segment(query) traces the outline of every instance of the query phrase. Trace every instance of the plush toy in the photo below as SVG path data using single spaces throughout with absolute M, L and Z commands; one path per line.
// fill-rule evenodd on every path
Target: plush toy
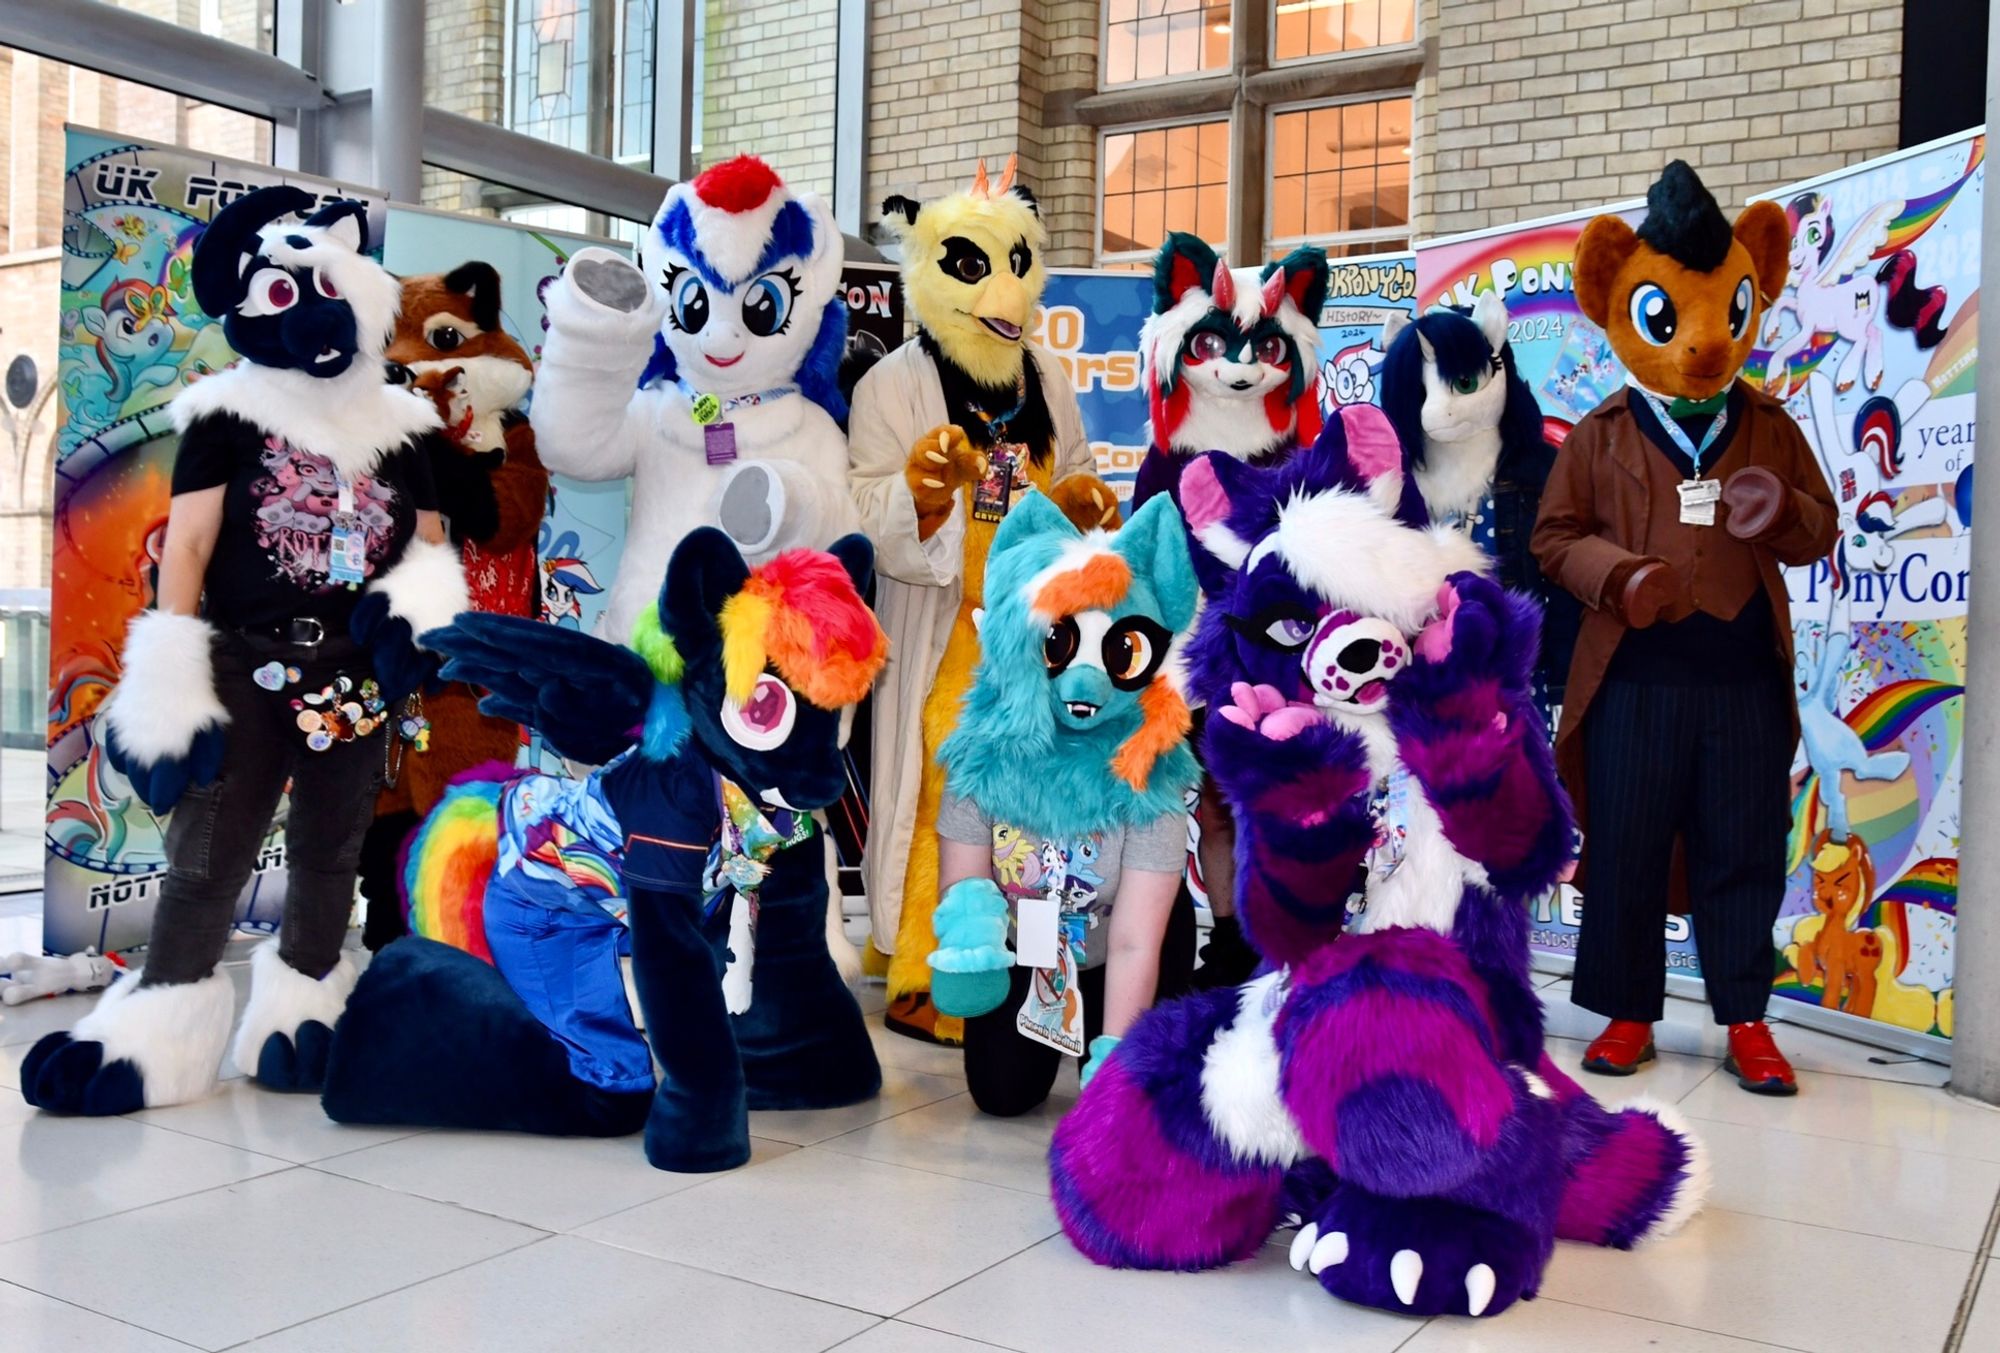
M 533 430 L 516 407 L 527 394 L 534 371 L 526 350 L 503 328 L 499 273 L 486 262 L 467 262 L 445 274 L 405 277 L 396 329 L 386 352 L 392 378 L 411 384 L 434 403 L 445 430 L 431 463 L 440 508 L 465 568 L 472 610 L 533 618 L 539 602 L 536 541 L 547 503 L 549 479 L 536 454 Z M 479 712 L 479 692 L 461 682 L 427 693 L 411 716 L 423 747 L 406 738 L 393 783 L 384 785 L 363 849 L 362 886 L 369 903 L 363 940 L 375 950 L 406 932 L 398 883 L 401 850 L 421 817 L 432 811 L 452 778 L 489 761 L 512 762 L 522 737 L 518 724 Z
M 398 282 L 366 253 L 366 209 L 351 200 L 321 206 L 311 193 L 289 186 L 255 190 L 217 211 L 194 248 L 193 292 L 243 360 L 183 390 L 172 406 L 180 435 L 155 608 L 132 621 L 121 676 L 96 728 L 101 752 L 156 814 L 175 809 L 165 831 L 166 871 L 154 913 L 145 967 L 118 980 L 74 1031 L 43 1038 L 22 1065 L 27 1100 L 55 1113 L 113 1114 L 195 1100 L 213 1089 L 233 1024 L 235 1065 L 276 1090 L 318 1091 L 328 1040 L 355 977 L 341 950 L 352 908 L 359 850 L 384 760 L 386 712 L 437 671 L 415 636 L 447 622 L 467 604 L 462 569 L 438 522 L 429 464 L 440 421 L 428 400 L 386 382 L 382 355 L 400 303 Z M 219 969 L 233 914 L 288 782 L 294 807 L 286 822 L 287 883 L 280 933 L 253 954 L 249 1003 L 238 1020 L 231 981 Z
M 1534 672 L 1537 704 L 1546 714 L 1560 706 L 1580 612 L 1575 599 L 1546 580 L 1528 547 L 1543 488 L 1556 453 L 1543 434 L 1543 415 L 1532 391 L 1518 373 L 1508 341 L 1508 312 L 1497 292 L 1481 293 L 1469 313 L 1444 307 L 1392 327 L 1380 377 L 1383 409 L 1404 445 L 1407 468 L 1431 520 L 1456 527 L 1494 559 L 1496 577 L 1507 589 L 1535 598 L 1542 610 L 1542 641 Z
M 719 525 L 753 562 L 797 546 L 823 547 L 854 527 L 836 374 L 844 346 L 846 304 L 839 294 L 845 242 L 826 202 L 815 193 L 792 191 L 762 160 L 741 155 L 668 190 L 636 253 L 636 265 L 605 249 L 585 248 L 574 255 L 545 295 L 549 324 L 531 414 L 540 454 L 550 470 L 588 481 L 632 478 L 631 521 L 601 627 L 604 638 L 623 643 L 679 541 L 698 525 Z
M 114 957 L 97 954 L 93 949 L 66 956 L 48 956 L 18 952 L 0 957 L 0 1004 L 19 1005 L 31 1000 L 69 993 L 97 990 L 107 986 L 125 967 Z
M 1193 943 L 1193 909 L 1173 894 L 1185 860 L 1185 796 L 1197 777 L 1187 738 L 1191 715 L 1167 667 L 1179 636 L 1192 624 L 1198 594 L 1182 523 L 1170 500 L 1152 502 L 1114 535 L 1081 532 L 1041 494 L 1027 494 L 995 534 L 987 569 L 986 608 L 980 622 L 981 657 L 956 727 L 941 749 L 949 793 L 939 830 L 982 867 L 955 881 L 937 910 L 938 949 L 930 955 L 936 1006 L 943 1012 L 970 1020 L 965 1048 L 967 1080 L 976 1105 L 989 1114 L 1016 1115 L 1044 1101 L 1064 1054 L 1079 1055 L 1099 1039 L 1121 1036 L 1136 1006 L 1178 991 L 1180 974 L 1163 962 L 1153 988 L 1113 1011 L 1107 992 L 1112 966 L 1165 946 L 1179 920 L 1184 949 Z M 1018 969 L 1004 942 L 1016 909 L 1032 910 L 1057 928 L 1049 965 Z M 1142 943 L 1118 945 L 1119 926 L 1134 926 Z M 1151 895 L 1141 895 L 1140 874 L 1153 877 Z
M 810 815 L 842 794 L 841 713 L 864 693 L 886 658 L 887 641 L 863 601 L 872 550 L 858 535 L 835 541 L 832 552 L 790 550 L 753 569 L 719 530 L 702 528 L 677 547 L 656 607 L 637 626 L 632 651 L 526 619 L 469 615 L 429 641 L 448 656 L 443 674 L 490 688 L 486 709 L 536 728 L 564 756 L 607 764 L 584 779 L 478 774 L 452 789 L 420 830 L 406 870 L 415 936 L 391 944 L 368 966 L 336 1035 L 324 1103 L 335 1120 L 618 1136 L 644 1124 L 647 1160 L 662 1170 L 728 1170 L 749 1159 L 747 1109 L 831 1108 L 873 1096 L 881 1075 L 859 1008 L 826 950 L 826 842 Z M 617 958 L 628 948 L 651 1049 L 632 1020 Z
M 1151 442 L 1134 483 L 1133 506 L 1141 506 L 1157 492 L 1176 492 L 1181 471 L 1194 456 L 1217 449 L 1245 461 L 1264 463 L 1315 440 L 1321 427 L 1318 320 L 1328 288 L 1328 264 L 1323 250 L 1306 246 L 1263 268 L 1230 269 L 1204 241 L 1183 232 L 1172 232 L 1154 262 L 1154 310 L 1141 329 L 1140 350 L 1149 405 Z
M 1557 1236 L 1620 1246 L 1672 1229 L 1700 1202 L 1700 1145 L 1663 1111 L 1601 1109 L 1549 1061 L 1528 962 L 1529 901 L 1552 885 L 1568 854 L 1570 821 L 1527 685 L 1536 645 L 1534 608 L 1473 571 L 1479 554 L 1455 532 L 1398 518 L 1401 448 L 1378 411 L 1343 408 L 1318 447 L 1269 472 L 1211 454 L 1188 468 L 1181 491 L 1192 534 L 1229 572 L 1208 598 L 1189 660 L 1195 689 L 1210 692 L 1207 760 L 1238 815 L 1239 911 L 1273 969 L 1239 989 L 1205 993 L 1161 1007 L 1135 1024 L 1058 1127 L 1050 1152 L 1054 1197 L 1065 1232 L 1089 1258 L 1114 1266 L 1199 1269 L 1254 1255 L 1287 1210 L 1300 1216 L 1291 1262 L 1341 1298 L 1406 1314 L 1494 1314 L 1535 1291 Z
M 1662 1013 L 1665 975 L 1664 922 L 1669 908 L 1690 913 L 1714 1018 L 1729 1028 L 1729 1066 L 1747 1090 L 1791 1095 L 1797 1080 L 1762 1022 L 1775 970 L 1769 937 L 1786 889 L 1792 755 L 1800 737 L 1799 712 L 1788 683 L 1794 634 L 1782 568 L 1819 560 L 1835 543 L 1837 508 L 1809 445 L 1785 407 L 1736 377 L 1754 343 L 1759 313 L 1785 283 L 1790 232 L 1783 208 L 1769 201 L 1748 206 L 1732 226 L 1690 167 L 1675 160 L 1649 191 L 1647 217 L 1636 232 L 1620 217 L 1596 217 L 1577 241 L 1576 300 L 1630 373 L 1630 384 L 1576 424 L 1551 469 L 1531 547 L 1547 574 L 1584 604 L 1556 750 L 1584 830 L 1584 907 L 1572 999 L 1611 1021 L 1586 1052 L 1586 1069 L 1627 1075 L 1654 1055 L 1650 1026 Z
M 922 205 L 898 196 L 884 203 L 885 218 L 902 239 L 904 292 L 919 333 L 869 370 L 856 387 L 849 432 L 853 495 L 878 553 L 878 609 L 899 658 L 872 706 L 871 836 L 865 865 L 875 947 L 889 954 L 890 1025 L 918 1036 L 957 1042 L 958 1022 L 938 1019 L 928 1000 L 937 870 L 934 828 L 945 776 L 936 754 L 954 724 L 979 651 L 973 617 L 981 605 L 984 564 L 995 528 L 1029 485 L 1043 491 L 1082 529 L 1116 523 L 1119 503 L 1097 475 L 1071 383 L 1057 359 L 1027 337 L 1046 277 L 1042 255 L 1046 238 L 1032 195 L 1015 180 L 1012 158 L 996 182 L 982 163 L 971 188 Z

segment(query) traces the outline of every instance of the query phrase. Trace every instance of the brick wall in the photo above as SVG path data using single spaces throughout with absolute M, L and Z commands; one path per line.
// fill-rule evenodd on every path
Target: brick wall
M 1726 204 L 1772 186 L 1824 172 L 1897 148 L 1902 0 L 1626 0 L 1616 3 L 1569 0 L 1426 0 L 1428 30 L 1437 40 L 1434 100 L 1419 94 L 1419 232 L 1445 234 L 1640 195 L 1672 157 L 1685 157 Z
M 705 0 L 704 98 L 701 119 L 702 163 L 704 167 L 746 152 L 761 156 L 791 185 L 830 194 L 833 188 L 835 87 L 837 54 L 837 0 Z
M 425 103 L 488 123 L 501 124 L 504 120 L 507 0 L 430 0 L 426 13 L 425 58 Z M 480 205 L 478 182 L 467 176 L 429 165 L 424 166 L 423 204 L 440 209 L 490 216 L 496 213 Z
M 896 192 L 921 200 L 967 185 L 976 160 L 983 155 L 996 172 L 1009 153 L 1019 151 L 1022 176 L 1037 193 L 1050 234 L 1049 262 L 1060 267 L 1089 263 L 1095 210 L 1096 136 L 1089 127 L 1043 127 L 1040 112 L 1044 97 L 1058 89 L 1095 86 L 1098 0 L 965 0 L 942 4 L 919 0 L 873 0 L 864 201 L 869 220 L 884 196 Z

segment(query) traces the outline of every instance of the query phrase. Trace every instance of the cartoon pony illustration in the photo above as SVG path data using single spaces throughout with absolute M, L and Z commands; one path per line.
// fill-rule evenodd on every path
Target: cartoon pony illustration
M 1876 875 L 1865 841 L 1855 835 L 1837 841 L 1829 831 L 1818 834 L 1812 848 L 1812 901 L 1816 913 L 1824 919 L 1818 930 L 1799 944 L 1795 962 L 1801 982 L 1822 984 L 1821 1006 L 1865 1017 L 1872 1015 L 1877 991 L 1877 970 L 1885 952 L 1880 937 L 1860 923 L 1874 898 Z
M 1843 772 L 1865 781 L 1888 781 L 1900 777 L 1909 767 L 1910 755 L 1900 749 L 1869 753 L 1858 731 L 1841 718 L 1839 707 L 1842 679 L 1851 649 L 1851 635 L 1844 629 L 1834 629 L 1817 639 L 1802 628 L 1796 640 L 1794 672 L 1801 726 L 1801 758 L 1817 776 L 1818 794 L 1827 813 L 1828 837 L 1839 845 L 1852 840 Z
M 425 639 L 447 657 L 443 675 L 489 688 L 484 710 L 537 729 L 560 754 L 603 767 L 582 780 L 516 774 L 501 766 L 450 791 L 412 842 L 405 877 L 415 935 L 384 947 L 356 987 L 330 1056 L 324 1107 L 336 1121 L 514 1130 L 559 1135 L 624 1135 L 644 1124 L 646 1158 L 659 1169 L 698 1173 L 733 1168 L 749 1159 L 747 1108 L 829 1108 L 871 1098 L 881 1078 L 860 1009 L 826 949 L 827 845 L 810 816 L 845 791 L 840 712 L 862 696 L 887 657 L 887 639 L 860 597 L 872 569 L 872 547 L 859 535 L 836 540 L 831 552 L 791 550 L 753 569 L 718 529 L 695 530 L 676 549 L 656 606 L 642 616 L 631 650 L 523 618 L 469 613 Z M 627 949 L 652 1049 L 633 1022 L 617 960 Z M 754 931 L 756 988 L 733 1019 L 726 988 L 747 995 Z
M 572 629 L 581 629 L 581 596 L 600 594 L 604 590 L 585 561 L 574 557 L 557 557 L 542 560 L 541 613 L 543 621 Z
M 1919 350 L 1929 350 L 1943 341 L 1946 294 L 1942 287 L 1919 287 L 1916 254 L 1891 242 L 1891 225 L 1903 214 L 1906 203 L 1882 202 L 1856 222 L 1843 238 L 1836 231 L 1831 202 L 1822 194 L 1808 191 L 1792 199 L 1785 209 L 1793 233 L 1789 257 L 1792 286 L 1770 306 L 1763 335 L 1766 345 L 1777 342 L 1783 315 L 1790 314 L 1798 326 L 1793 335 L 1771 353 L 1766 384 L 1781 395 L 1792 380 L 1791 364 L 1818 340 L 1830 339 L 1848 344 L 1835 378 L 1837 391 L 1844 393 L 1862 379 L 1871 392 L 1879 389 L 1884 376 L 1882 321 L 1911 333 Z
M 1403 495 L 1398 440 L 1378 410 L 1343 408 L 1318 446 L 1269 471 L 1210 454 L 1188 468 L 1180 493 L 1194 540 L 1221 564 L 1188 655 L 1191 690 L 1209 702 L 1206 759 L 1237 815 L 1239 913 L 1271 970 L 1237 989 L 1211 991 L 1158 1007 L 1136 1023 L 1057 1128 L 1050 1156 L 1054 1200 L 1066 1235 L 1093 1261 L 1117 1267 L 1204 1269 L 1254 1255 L 1288 1210 L 1304 1218 L 1289 1255 L 1331 1294 L 1406 1314 L 1494 1314 L 1536 1290 L 1557 1237 L 1621 1247 L 1676 1228 L 1702 1198 L 1702 1147 L 1667 1111 L 1599 1108 L 1548 1056 L 1527 960 L 1529 901 L 1553 886 L 1570 856 L 1571 817 L 1528 686 L 1537 640 L 1534 607 L 1479 575 L 1480 554 L 1456 532 L 1397 515 Z M 1358 886 L 1359 918 L 1345 924 Z

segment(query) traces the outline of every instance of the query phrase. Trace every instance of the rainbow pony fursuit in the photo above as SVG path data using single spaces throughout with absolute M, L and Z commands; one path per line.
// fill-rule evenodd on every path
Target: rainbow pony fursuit
M 473 614 L 426 636 L 450 676 L 489 689 L 482 708 L 538 729 L 561 755 L 602 767 L 580 780 L 491 767 L 462 776 L 416 834 L 404 864 L 413 935 L 384 948 L 365 972 L 336 1031 L 323 1104 L 336 1121 L 515 1130 L 554 1135 L 623 1135 L 644 1127 L 647 1160 L 677 1173 L 727 1170 L 748 1161 L 747 1109 L 827 1108 L 862 1101 L 879 1091 L 880 1071 L 858 1006 L 828 954 L 825 843 L 811 816 L 846 788 L 840 745 L 844 709 L 862 697 L 887 658 L 887 639 L 861 597 L 872 571 L 873 548 L 857 534 L 820 551 L 790 550 L 753 569 L 720 530 L 700 528 L 675 549 L 657 605 L 642 614 L 630 649 L 533 621 Z M 634 1022 L 619 965 L 626 954 L 652 1046 Z

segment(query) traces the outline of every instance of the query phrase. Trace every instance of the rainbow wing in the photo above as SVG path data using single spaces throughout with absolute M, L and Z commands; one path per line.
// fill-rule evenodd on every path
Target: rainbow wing
M 1955 181 L 1931 193 L 1907 201 L 1902 210 L 1889 221 L 1882 241 L 1873 251 L 1872 258 L 1883 258 L 1907 247 L 1926 232 L 1946 210 L 1983 161 L 1984 135 L 1973 138 L 1965 169 Z

